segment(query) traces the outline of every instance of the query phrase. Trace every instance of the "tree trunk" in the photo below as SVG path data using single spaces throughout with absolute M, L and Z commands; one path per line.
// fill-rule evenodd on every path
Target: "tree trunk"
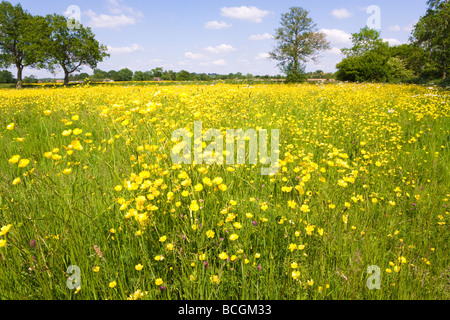
M 65 71 L 64 86 L 67 86 L 69 83 L 69 73 L 66 69 Z
M 21 89 L 22 87 L 22 76 L 23 66 L 21 65 L 17 65 L 17 80 L 16 87 L 17 89 Z

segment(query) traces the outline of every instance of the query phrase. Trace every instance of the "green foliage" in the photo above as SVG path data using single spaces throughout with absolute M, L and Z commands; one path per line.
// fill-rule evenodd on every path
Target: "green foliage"
M 423 51 L 410 45 L 406 45 L 390 48 L 388 43 L 382 40 L 378 31 L 364 27 L 359 32 L 352 34 L 353 47 L 341 50 L 347 57 L 336 66 L 338 70 L 336 74 L 336 78 L 343 81 L 362 82 L 384 82 L 406 80 L 413 78 L 416 73 L 410 68 L 415 68 L 419 73 L 421 66 L 417 65 L 416 61 L 411 59 L 411 56 L 416 57 L 423 57 Z
M 29 75 L 31 76 L 28 76 L 23 79 L 23 83 L 25 84 L 38 83 L 38 79 L 33 75 Z
M 428 55 L 426 51 L 422 47 L 412 44 L 401 44 L 403 45 L 394 46 L 389 48 L 389 54 L 391 57 L 398 58 L 402 60 L 406 68 L 412 71 L 415 76 L 421 76 L 429 59 L 428 60 Z
M 47 65 L 50 70 L 54 70 L 57 65 L 64 71 L 65 75 L 64 84 L 67 86 L 70 74 L 77 71 L 83 66 L 88 66 L 94 70 L 98 62 L 102 62 L 105 57 L 109 57 L 106 46 L 100 45 L 89 27 L 84 27 L 81 25 L 77 28 L 69 28 L 68 21 L 64 16 L 54 14 L 52 15 L 47 15 L 45 19 L 48 27 L 46 31 L 48 36 L 45 43 L 46 51 L 46 57 Z
M 390 57 L 387 62 L 386 62 L 389 69 L 390 76 L 388 77 L 392 80 L 393 79 L 409 79 L 413 77 L 414 77 L 414 72 L 406 67 L 406 64 L 401 58 L 397 57 Z
M 0 66 L 6 67 L 14 66 L 17 70 L 17 88 L 21 88 L 22 82 L 22 72 L 25 67 L 42 67 L 44 46 L 42 44 L 42 32 L 44 28 L 43 20 L 39 17 L 34 17 L 23 9 L 20 4 L 13 6 L 10 2 L 2 1 L 0 4 Z
M 117 81 L 131 81 L 133 78 L 133 71 L 127 68 L 123 68 L 117 72 Z
M 361 57 L 366 53 L 370 51 L 377 50 L 379 51 L 388 49 L 389 45 L 388 43 L 383 41 L 380 37 L 380 32 L 373 29 L 371 29 L 366 26 L 356 33 L 352 33 L 352 39 L 353 47 L 349 49 L 345 48 L 340 51 L 348 57 Z
M 387 64 L 389 57 L 386 56 L 375 51 L 367 51 L 364 55 L 351 57 L 345 59 L 336 66 L 338 70 L 336 73 L 336 78 L 341 81 L 362 82 L 384 82 L 389 80 L 391 74 L 389 66 Z
M 178 73 L 177 72 L 176 81 L 188 81 L 192 79 L 192 78 L 191 74 L 187 71 L 185 70 L 183 70 Z
M 2 70 L 4 71 L 0 71 L 0 83 L 14 83 L 15 81 L 14 77 L 13 77 L 12 73 L 6 70 Z
M 307 77 L 306 76 L 304 73 L 298 74 L 300 73 L 291 73 L 287 75 L 286 79 L 286 83 L 301 83 L 305 82 Z
M 447 76 L 450 64 L 450 2 L 441 0 L 432 0 L 428 2 L 429 7 L 426 13 L 415 26 L 411 37 L 411 41 L 418 46 L 422 47 L 429 55 L 431 62 L 435 63 L 441 74 L 444 80 Z

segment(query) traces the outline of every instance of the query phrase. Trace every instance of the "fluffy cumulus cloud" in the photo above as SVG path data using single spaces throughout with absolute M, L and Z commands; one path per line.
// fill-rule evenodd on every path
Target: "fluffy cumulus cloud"
M 221 15 L 225 17 L 242 20 L 257 23 L 261 23 L 263 18 L 267 16 L 270 12 L 266 10 L 262 10 L 254 6 L 249 7 L 245 6 L 239 7 L 225 7 L 221 8 Z
M 85 13 L 90 18 L 89 26 L 96 28 L 108 28 L 117 29 L 120 27 L 130 25 L 136 25 L 136 18 L 122 14 L 119 15 L 98 14 L 90 10 Z
M 335 55 L 340 55 L 341 53 L 341 49 L 340 49 L 337 47 L 331 47 L 330 49 L 325 52 L 328 53 Z
M 200 59 L 204 59 L 206 57 L 203 55 L 198 53 L 186 52 L 184 55 L 186 58 L 196 60 Z
M 400 31 L 401 29 L 402 28 L 398 25 L 392 25 L 394 26 L 390 26 L 388 27 L 388 31 Z
M 205 48 L 205 50 L 211 53 L 215 53 L 215 54 L 227 52 L 231 52 L 236 50 L 235 48 L 230 45 L 226 44 L 222 44 L 215 47 L 210 46 Z
M 232 27 L 232 25 L 226 22 L 222 21 L 208 21 L 207 23 L 206 21 L 205 28 L 207 29 L 211 29 L 218 30 L 226 28 L 228 28 Z
M 336 29 L 321 29 L 320 32 L 323 32 L 326 36 L 327 40 L 331 42 L 332 45 L 339 46 L 344 45 L 348 45 L 352 43 L 351 39 L 352 35 L 342 30 Z
M 199 63 L 199 65 L 204 66 L 224 66 L 226 65 L 226 61 L 222 59 L 217 59 L 219 60 L 215 60 L 207 62 L 203 62 Z
M 259 53 L 255 58 L 255 60 L 265 60 L 269 58 L 269 53 Z
M 124 0 L 107 0 L 108 14 L 103 13 L 99 14 L 91 10 L 84 13 L 86 15 L 90 18 L 88 25 L 94 28 L 110 28 L 118 30 L 121 27 L 129 25 L 135 25 L 138 18 L 139 19 L 145 16 L 139 10 L 135 10 L 134 8 L 126 6 L 120 3 Z
M 144 48 L 139 45 L 135 43 L 134 44 L 127 46 L 121 47 L 117 47 L 107 46 L 107 49 L 109 53 L 116 54 L 127 54 L 132 53 L 138 51 L 144 51 Z
M 392 46 L 401 45 L 402 43 L 402 42 L 394 38 L 383 38 L 383 41 L 388 42 L 390 46 Z
M 354 15 L 351 12 L 344 8 L 340 9 L 334 9 L 331 13 L 335 18 L 339 19 L 343 19 L 348 18 Z
M 144 16 L 141 11 L 135 9 L 131 7 L 125 6 L 127 5 L 123 5 L 120 3 L 124 1 L 122 0 L 107 0 L 108 4 L 108 10 L 113 14 L 129 14 L 133 16 L 139 17 L 143 17 Z
M 250 36 L 249 39 L 249 40 L 258 41 L 270 39 L 272 39 L 274 38 L 273 35 L 272 35 L 268 33 L 263 33 L 265 34 L 255 34 Z

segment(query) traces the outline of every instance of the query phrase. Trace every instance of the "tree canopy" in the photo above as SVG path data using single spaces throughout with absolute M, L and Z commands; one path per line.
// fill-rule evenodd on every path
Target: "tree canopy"
M 329 43 L 326 39 L 325 34 L 317 32 L 316 25 L 310 17 L 308 16 L 309 12 L 300 7 L 292 7 L 289 11 L 281 16 L 281 26 L 276 31 L 274 37 L 277 43 L 274 49 L 269 53 L 270 59 L 277 60 L 281 71 L 288 75 L 288 80 L 292 79 L 293 83 L 301 79 L 301 74 L 304 74 L 304 63 L 309 60 L 317 61 L 319 51 L 329 49 Z
M 80 25 L 76 28 L 69 28 L 68 19 L 60 15 L 52 14 L 54 15 L 47 15 L 45 19 L 48 27 L 46 40 L 45 44 L 46 48 L 46 59 L 49 69 L 54 70 L 56 66 L 61 68 L 65 73 L 64 84 L 67 85 L 69 81 L 69 75 L 74 72 L 78 71 L 83 66 L 88 66 L 94 70 L 98 63 L 102 61 L 105 57 L 109 57 L 106 46 L 99 44 L 90 28 Z
M 440 70 L 443 79 L 446 79 L 450 63 L 450 24 L 450 4 L 449 0 L 429 0 L 427 3 L 429 6 L 426 13 L 414 27 L 411 37 L 411 41 L 416 45 L 424 49 L 429 55 L 431 60 Z
M 0 4 L 0 66 L 6 68 L 13 66 L 17 68 L 17 88 L 22 88 L 22 77 L 23 69 L 28 66 L 35 67 L 42 67 L 42 63 L 44 58 L 44 51 L 45 47 L 42 44 L 42 33 L 45 27 L 43 18 L 38 16 L 33 16 L 27 12 L 18 4 L 14 6 L 10 2 L 2 1 Z

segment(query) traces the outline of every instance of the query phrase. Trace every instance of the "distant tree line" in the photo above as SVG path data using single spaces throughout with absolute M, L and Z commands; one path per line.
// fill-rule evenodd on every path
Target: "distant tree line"
M 263 75 L 243 74 L 239 72 L 226 74 L 208 73 L 193 73 L 183 70 L 176 72 L 172 70 L 168 70 L 158 67 L 147 72 L 137 71 L 134 72 L 127 68 L 122 69 L 118 71 L 113 70 L 105 71 L 95 68 L 93 74 L 84 73 L 71 74 L 68 81 L 75 82 L 83 82 L 87 79 L 94 82 L 98 81 L 101 82 L 106 80 L 121 81 L 150 81 L 154 80 L 171 81 L 203 81 L 226 80 L 270 80 L 275 79 L 277 80 L 286 79 L 286 76 L 280 75 Z M 330 72 L 327 73 L 321 70 L 315 70 L 317 71 L 305 73 L 306 78 L 311 79 L 334 79 L 335 75 Z M 42 83 L 55 82 L 56 78 L 38 78 L 33 75 L 23 77 L 22 84 L 28 84 L 42 82 Z M 0 83 L 16 83 L 16 80 L 11 72 L 6 69 L 0 72 Z
M 190 72 L 183 70 L 177 72 L 172 70 L 164 70 L 161 66 L 148 71 L 133 71 L 127 68 L 116 71 L 116 70 L 105 71 L 100 69 L 94 69 L 93 74 L 83 73 L 72 75 L 68 78 L 72 81 L 83 81 L 88 78 L 91 81 L 102 81 L 106 80 L 121 81 L 150 81 L 154 80 L 171 81 L 202 81 L 225 80 L 246 80 L 261 79 L 265 80 L 274 79 L 284 79 L 285 77 L 281 75 L 271 76 L 273 75 L 263 75 L 243 74 L 239 72 L 226 74 L 208 73 L 200 73 Z
M 280 75 L 263 75 L 243 74 L 239 72 L 226 74 L 208 73 L 193 73 L 183 70 L 176 72 L 172 70 L 165 70 L 162 68 L 156 68 L 146 72 L 138 71 L 134 72 L 127 68 L 117 71 L 113 70 L 105 71 L 95 68 L 93 74 L 84 73 L 72 74 L 68 77 L 70 82 L 83 82 L 87 79 L 92 82 L 102 82 L 106 80 L 112 80 L 116 82 L 125 81 L 151 81 L 155 80 L 168 81 L 204 81 L 227 80 L 270 80 L 275 79 L 277 80 L 286 79 L 286 76 Z M 307 79 L 334 79 L 334 74 L 330 72 L 328 73 L 318 69 L 317 71 L 305 73 Z M 23 78 L 23 83 L 54 82 L 55 78 L 37 78 L 34 74 Z M 0 83 L 15 83 L 16 80 L 10 71 L 0 71 Z

